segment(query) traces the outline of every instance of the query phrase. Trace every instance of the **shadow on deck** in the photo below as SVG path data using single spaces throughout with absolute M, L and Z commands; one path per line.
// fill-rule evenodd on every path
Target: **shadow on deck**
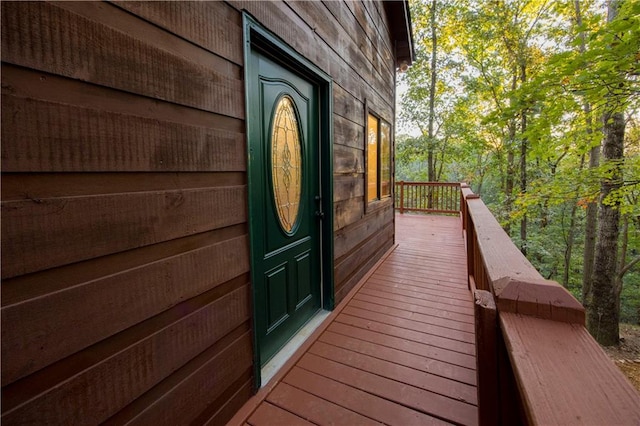
M 396 247 L 385 256 L 332 313 L 268 385 L 264 387 L 239 411 L 230 424 L 264 425 L 269 424 L 373 424 L 379 422 L 387 424 L 478 424 L 473 299 L 468 287 L 465 249 L 459 217 L 396 215 Z

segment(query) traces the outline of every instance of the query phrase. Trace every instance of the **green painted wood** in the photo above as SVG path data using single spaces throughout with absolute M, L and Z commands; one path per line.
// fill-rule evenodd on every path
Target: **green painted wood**
M 260 387 L 260 368 L 320 307 L 330 310 L 334 307 L 333 246 L 333 141 L 332 80 L 328 75 L 245 14 L 243 18 L 244 27 L 248 162 L 248 184 L 254 316 L 254 358 L 255 388 Z M 303 176 L 299 216 L 290 230 L 279 221 L 274 201 L 270 160 L 273 108 L 284 96 L 288 97 L 294 105 L 295 115 L 300 127 L 302 146 Z M 266 281 L 272 277 L 274 286 L 269 286 Z M 285 298 L 278 301 L 273 299 L 279 295 Z
M 319 210 L 318 202 L 320 197 L 318 153 L 319 134 L 318 111 L 318 89 L 316 85 L 282 66 L 266 55 L 252 49 L 251 56 L 252 77 L 249 107 L 253 118 L 249 143 L 249 166 L 251 177 L 250 195 L 253 254 L 255 305 L 260 364 L 266 363 L 321 306 L 320 267 L 321 262 L 320 243 L 320 219 L 316 214 Z M 298 135 L 301 161 L 300 200 L 298 210 L 290 230 L 282 224 L 277 205 L 275 176 L 293 169 L 278 172 L 274 165 L 274 149 L 272 143 L 277 107 L 283 99 L 289 99 L 293 106 L 297 127 L 293 133 Z M 296 185 L 292 176 L 290 185 Z

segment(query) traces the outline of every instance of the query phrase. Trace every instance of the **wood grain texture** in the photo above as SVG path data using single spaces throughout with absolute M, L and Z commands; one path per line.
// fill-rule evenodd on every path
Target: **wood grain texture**
M 355 148 L 336 145 L 334 148 L 334 156 L 333 160 L 334 164 L 334 174 L 337 175 L 341 174 L 358 175 L 362 175 L 365 173 L 364 166 L 364 151 Z
M 26 423 L 67 424 L 92 424 L 104 421 L 199 354 L 217 340 L 228 333 L 249 318 L 248 286 L 244 286 L 189 313 L 180 315 L 175 321 L 151 332 L 127 345 L 113 346 L 112 352 L 97 359 L 91 359 L 92 352 L 87 350 L 82 364 L 75 363 L 70 365 L 76 369 L 85 364 L 85 368 L 61 380 L 60 376 L 64 371 L 58 370 L 55 365 L 5 389 L 3 393 L 3 413 L 1 417 L 3 424 Z
M 248 234 L 246 224 L 236 225 L 147 246 L 132 251 L 128 251 L 72 264 L 35 273 L 3 280 L 1 289 L 2 293 L 2 306 L 9 306 L 57 292 L 98 280 L 130 270 L 136 270 L 143 267 L 147 264 L 159 263 L 167 259 L 179 256 L 185 252 L 194 251 Z
M 435 357 L 428 357 L 423 354 L 418 354 L 406 351 L 407 347 L 394 347 L 394 341 L 390 338 L 387 342 L 384 336 L 377 336 L 377 342 L 364 340 L 349 334 L 341 334 L 331 331 L 327 331 L 318 339 L 320 341 L 355 352 L 364 354 L 378 358 L 383 360 L 387 360 L 399 365 L 403 365 L 414 369 L 474 386 L 476 385 L 476 377 L 474 369 L 457 366 L 448 362 L 439 360 Z M 373 337 L 373 333 L 369 336 Z M 392 346 L 384 346 L 388 344 Z
M 127 92 L 57 75 L 40 70 L 15 66 L 8 63 L 2 63 L 2 93 L 6 95 L 73 105 L 127 115 L 132 115 L 162 121 L 166 121 L 204 127 L 211 127 L 231 132 L 244 134 L 245 128 L 244 120 L 172 103 L 159 101 L 153 98 Z
M 393 241 L 388 241 L 379 248 L 377 252 L 374 252 L 366 263 L 365 263 L 354 273 L 336 289 L 335 298 L 336 303 L 338 303 L 350 293 L 360 281 L 364 277 L 368 275 L 370 270 L 382 257 L 387 251 L 393 247 Z
M 364 127 L 365 118 L 364 109 L 364 101 L 354 96 L 338 84 L 334 82 L 333 87 L 333 108 L 334 114 L 339 116 L 365 128 Z M 364 140 L 362 144 L 362 149 L 364 149 Z
M 241 15 L 224 2 L 184 2 L 180 3 L 168 2 L 122 1 L 116 1 L 116 5 L 185 39 L 207 50 L 231 61 L 241 66 L 243 62 L 242 45 L 242 24 Z M 220 31 L 223 27 L 226 31 Z
M 183 301 L 200 294 L 249 271 L 248 238 L 243 236 L 163 259 L 87 282 L 50 294 L 2 307 L 2 322 L 5 326 L 2 331 L 2 381 L 4 385 L 33 372 L 157 314 Z
M 334 232 L 343 228 L 351 224 L 357 223 L 359 221 L 364 217 L 364 199 L 363 198 L 352 198 L 334 203 Z
M 316 424 L 371 425 L 380 425 L 382 424 L 348 409 L 282 382 L 269 395 L 267 399 L 270 403 L 280 407 L 300 417 L 306 418 Z
M 133 180 L 133 175 L 125 173 L 8 173 L 4 172 L 2 176 L 1 201 L 50 198 L 68 196 L 83 196 L 97 194 L 116 194 L 126 192 L 138 192 L 159 191 L 167 189 L 187 189 L 238 186 L 246 185 L 246 175 L 240 172 L 202 173 L 138 173 Z
M 364 196 L 364 174 L 356 174 L 354 175 L 334 175 L 334 201 L 341 201 L 353 198 L 358 198 L 361 203 Z
M 366 241 L 371 236 L 376 233 L 386 224 L 393 222 L 393 211 L 390 209 L 385 209 L 365 216 L 363 220 L 359 221 L 354 224 L 346 226 L 335 232 L 334 245 L 334 254 L 336 261 Z
M 344 315 L 329 327 L 329 331 L 353 337 L 362 340 L 392 348 L 396 348 L 406 352 L 432 359 L 441 359 L 450 364 L 469 369 L 475 369 L 476 361 L 474 356 L 439 347 L 435 343 L 445 341 L 441 339 L 435 339 L 431 336 L 417 332 L 409 331 L 389 325 L 370 321 L 365 319 Z
M 340 145 L 347 146 L 359 149 L 364 150 L 365 142 L 364 129 L 363 125 L 351 121 L 337 114 L 334 114 L 334 145 Z
M 383 69 L 378 53 L 367 37 L 362 37 L 362 31 L 350 32 L 344 28 L 340 24 L 322 2 L 292 2 L 288 5 L 306 22 L 314 23 L 315 30 L 333 51 L 335 55 L 343 59 L 352 69 L 355 73 L 360 74 L 362 79 L 376 88 L 380 87 L 384 88 L 380 93 L 384 96 L 393 95 L 394 77 L 394 70 L 388 66 L 393 62 L 387 61 Z M 382 35 L 376 33 L 374 39 L 378 40 Z M 360 34 L 360 43 L 353 40 Z
M 208 189 L 173 190 L 139 193 L 129 193 L 88 197 L 65 197 L 20 201 L 2 202 L 2 251 L 2 276 L 6 278 L 152 244 L 246 221 L 246 187 L 223 187 Z
M 52 172 L 58 171 L 78 172 L 219 171 L 246 171 L 246 149 L 243 134 L 210 127 L 196 126 L 100 110 L 99 104 L 89 108 L 62 103 L 37 100 L 4 95 L 2 99 L 2 108 L 14 112 L 2 115 L 2 167 L 7 172 L 15 171 Z
M 565 425 L 602 424 L 634 425 L 640 423 L 640 396 L 620 370 L 612 362 L 583 326 L 510 313 L 500 313 L 500 322 L 510 358 L 522 397 L 528 422 L 533 425 L 561 424 Z M 569 362 L 559 362 L 559 360 L 572 360 Z
M 107 424 L 122 424 L 139 425 L 162 424 L 182 424 L 192 422 L 224 391 L 227 383 L 232 383 L 252 367 L 252 340 L 250 331 L 243 329 L 241 335 L 221 349 L 215 346 L 203 353 L 162 382 L 149 392 L 149 401 L 142 401 L 130 410 L 125 409 L 120 412 L 116 418 L 112 418 Z
M 330 359 L 340 364 L 349 365 L 357 369 L 369 372 L 379 376 L 398 381 L 460 401 L 469 403 L 476 404 L 476 386 L 465 386 L 455 381 L 435 375 L 423 372 L 392 362 L 363 354 L 355 353 L 346 349 L 338 348 L 328 344 L 317 342 L 308 352 L 322 358 Z M 304 362 L 299 363 L 303 366 Z
M 246 421 L 252 426 L 271 425 L 310 426 L 314 424 L 287 411 L 269 403 L 266 402 L 260 405 L 250 418 Z
M 407 319 L 411 319 L 428 324 L 443 327 L 462 332 L 473 333 L 474 325 L 467 322 L 453 320 L 439 315 L 445 311 L 437 309 L 430 310 L 425 313 L 420 306 L 400 303 L 379 297 L 374 297 L 364 294 L 359 294 L 352 302 L 352 306 L 359 309 L 372 310 L 378 313 Z
M 284 380 L 284 382 L 305 390 L 322 398 L 370 418 L 379 419 L 380 422 L 391 425 L 419 424 L 424 425 L 443 425 L 447 423 L 433 417 L 367 392 L 362 390 L 357 387 L 353 387 L 301 368 L 295 367 Z
M 336 262 L 334 279 L 338 288 L 347 278 L 359 269 L 358 266 L 366 262 L 379 248 L 392 240 L 393 234 L 393 224 L 388 224 L 382 229 L 376 233 L 362 245 L 355 249 L 351 254 L 344 257 L 338 262 Z
M 450 421 L 465 424 L 475 424 L 476 408 L 469 404 L 448 398 L 402 383 L 400 376 L 390 380 L 362 370 L 310 354 L 306 354 L 298 364 L 302 368 L 350 386 L 356 386 L 370 393 L 397 403 L 405 405 L 417 411 L 428 413 L 437 411 L 439 415 Z
M 336 84 L 343 87 L 359 100 L 362 105 L 366 98 L 388 121 L 393 110 L 393 98 L 394 88 L 392 80 L 384 80 L 370 67 L 356 68 L 352 63 L 361 61 L 362 53 L 354 48 L 340 52 L 334 51 L 334 46 L 340 46 L 343 42 L 340 38 L 349 39 L 348 34 L 336 32 L 330 40 L 324 41 L 315 29 L 322 25 L 333 25 L 325 22 L 306 22 L 294 9 L 300 6 L 278 2 L 265 3 L 250 1 L 228 1 L 238 10 L 246 10 L 290 45 L 298 52 L 309 59 L 324 71 L 333 77 Z
M 535 280 L 519 280 L 516 272 L 511 276 L 502 278 L 492 283 L 497 302 L 498 308 L 501 312 L 510 312 L 534 316 L 539 318 L 585 325 L 585 310 L 581 303 L 577 301 L 570 292 L 556 282 L 540 278 Z
M 389 32 L 389 25 L 387 24 L 386 13 L 380 13 L 383 6 L 380 2 L 364 2 L 360 3 L 352 2 L 345 2 L 345 4 L 360 26 L 364 31 L 367 37 L 383 45 L 378 47 L 378 51 L 383 53 L 385 60 L 391 59 L 394 51 L 394 47 L 390 39 L 384 37 L 380 37 L 381 34 Z
M 201 423 L 207 426 L 222 426 L 227 424 L 246 401 L 250 399 L 253 394 L 252 383 L 254 379 L 249 379 L 238 386 L 234 384 L 231 385 L 231 389 L 236 390 L 230 398 L 224 398 L 225 402 L 221 404 L 212 404 L 212 408 L 215 412 L 212 416 L 208 416 L 207 409 L 203 414 L 204 414 L 193 423 Z
M 163 45 L 155 46 L 153 42 L 163 43 L 164 39 L 160 34 L 154 34 L 154 27 L 146 27 L 144 42 L 131 34 L 148 24 L 110 5 L 102 3 L 66 3 L 55 5 L 40 2 L 28 3 L 6 3 L 2 3 L 2 39 L 3 61 L 22 66 L 94 83 L 239 118 L 244 118 L 244 104 L 236 94 L 244 89 L 239 69 L 227 70 L 228 61 L 218 61 L 215 56 L 203 51 L 197 53 L 199 58 L 186 58 L 188 48 L 180 46 L 179 54 Z M 48 39 L 59 39 L 60 43 L 46 43 Z M 120 25 L 126 26 L 124 33 Z

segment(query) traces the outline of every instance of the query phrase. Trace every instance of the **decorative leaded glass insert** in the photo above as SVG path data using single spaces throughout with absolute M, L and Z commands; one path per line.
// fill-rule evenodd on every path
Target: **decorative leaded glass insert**
M 285 96 L 278 101 L 275 110 L 271 142 L 272 170 L 272 180 L 276 209 L 281 226 L 285 232 L 291 233 L 296 222 L 299 210 L 301 194 L 302 162 L 300 132 L 291 97 Z

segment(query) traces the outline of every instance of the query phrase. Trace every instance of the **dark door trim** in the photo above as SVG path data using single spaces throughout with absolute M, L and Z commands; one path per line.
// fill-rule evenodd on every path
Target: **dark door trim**
M 334 310 L 334 279 L 333 196 L 333 97 L 331 77 L 261 25 L 247 13 L 243 13 L 244 43 L 245 100 L 247 143 L 247 164 L 248 198 L 252 198 L 252 174 L 250 168 L 250 140 L 252 133 L 251 120 L 255 119 L 250 112 L 252 98 L 251 87 L 252 71 L 250 56 L 253 48 L 291 71 L 299 74 L 318 86 L 319 90 L 319 129 L 320 161 L 321 210 L 324 214 L 320 234 L 321 269 L 322 275 L 321 283 L 322 307 L 326 310 Z M 253 333 L 254 392 L 261 387 L 259 350 L 255 309 L 252 309 Z M 252 229 L 251 218 L 254 214 L 249 203 L 249 230 L 251 253 L 251 275 L 252 283 L 256 282 L 254 263 L 255 256 L 254 243 L 256 232 Z M 252 285 L 252 303 L 256 307 L 255 292 Z

